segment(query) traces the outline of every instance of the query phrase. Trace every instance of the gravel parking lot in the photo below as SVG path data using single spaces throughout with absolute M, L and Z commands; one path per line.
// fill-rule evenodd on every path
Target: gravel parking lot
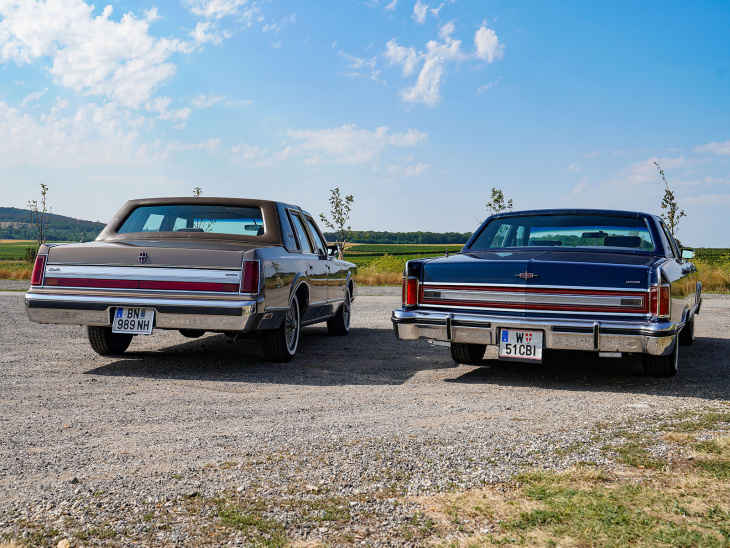
M 730 393 L 730 297 L 707 295 L 697 323 L 697 343 L 680 351 L 680 373 L 673 379 L 643 377 L 640 357 L 597 359 L 590 354 L 552 353 L 539 365 L 485 361 L 485 367 L 456 366 L 445 349 L 422 341 L 396 342 L 391 330 L 390 310 L 399 305 L 399 289 L 363 289 L 353 308 L 353 330 L 348 337 L 330 337 L 322 327 L 305 328 L 297 357 L 288 365 L 265 364 L 255 341 L 228 342 L 221 334 L 193 340 L 167 330 L 136 338 L 125 356 L 102 358 L 91 351 L 83 327 L 35 325 L 26 320 L 22 293 L 7 282 L 0 287 L 0 367 L 0 532 L 5 538 L 53 545 L 65 537 L 73 544 L 160 545 L 200 543 L 245 545 L 249 542 L 239 529 L 222 526 L 226 500 L 293 501 L 256 510 L 283 527 L 289 540 L 328 544 L 410 545 L 401 534 L 403 523 L 418 523 L 423 496 L 449 489 L 465 489 L 503 480 L 526 466 L 559 469 L 581 460 L 611 466 L 613 461 L 590 437 L 596 424 L 723 404 Z M 342 519 L 328 519 L 327 508 Z

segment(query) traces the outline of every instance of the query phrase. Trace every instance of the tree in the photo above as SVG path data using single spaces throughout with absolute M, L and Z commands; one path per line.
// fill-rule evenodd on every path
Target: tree
M 513 202 L 511 198 L 506 202 L 502 191 L 493 187 L 491 190 L 491 200 L 486 204 L 489 214 L 492 215 L 505 211 L 512 211 L 513 207 Z
M 199 187 L 195 187 L 193 191 L 193 197 L 200 197 L 202 194 L 202 189 Z
M 336 242 L 340 247 L 340 260 L 342 257 L 346 241 L 351 235 L 351 226 L 346 226 L 350 216 L 351 206 L 354 201 L 353 195 L 348 195 L 342 198 L 338 187 L 331 191 L 331 196 L 329 200 L 331 207 L 331 220 L 320 212 L 320 218 L 324 225 L 331 229 L 335 234 Z
M 28 206 L 31 215 L 30 222 L 31 228 L 38 243 L 39 248 L 46 241 L 48 225 L 50 218 L 50 214 L 51 210 L 46 208 L 46 196 L 49 188 L 46 185 L 41 183 L 41 195 L 40 208 L 37 200 L 28 201 Z
M 670 190 L 665 174 L 659 163 L 655 161 L 654 163 L 658 169 L 661 177 L 665 185 L 665 192 L 661 204 L 661 208 L 666 211 L 660 215 L 665 221 L 672 237 L 676 239 L 675 236 L 679 222 L 682 217 L 686 216 L 684 210 L 679 210 L 677 202 L 674 195 L 674 192 Z

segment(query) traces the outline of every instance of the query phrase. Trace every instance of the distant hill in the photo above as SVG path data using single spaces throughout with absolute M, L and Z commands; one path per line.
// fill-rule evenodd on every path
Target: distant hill
M 47 241 L 87 241 L 95 239 L 104 227 L 104 223 L 82 220 L 50 213 L 47 234 Z M 34 240 L 35 236 L 30 223 L 30 210 L 8 207 L 0 207 L 0 239 Z

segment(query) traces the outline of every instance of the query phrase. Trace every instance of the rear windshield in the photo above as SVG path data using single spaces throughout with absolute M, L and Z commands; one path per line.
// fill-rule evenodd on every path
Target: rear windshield
M 231 235 L 260 236 L 264 234 L 263 216 L 260 207 L 250 207 L 211 205 L 203 204 L 199 205 L 160 205 L 139 207 L 132 211 L 116 233 L 165 232 L 227 234 Z
M 469 248 L 473 250 L 484 249 L 523 247 L 600 248 L 625 249 L 652 251 L 656 248 L 645 219 L 639 218 L 631 218 L 591 215 L 545 215 L 541 216 L 509 217 L 495 220 L 489 222 Z

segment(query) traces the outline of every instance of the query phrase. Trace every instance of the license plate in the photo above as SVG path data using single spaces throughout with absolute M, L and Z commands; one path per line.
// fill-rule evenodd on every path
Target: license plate
M 542 355 L 543 331 L 531 331 L 507 329 L 501 329 L 499 352 L 499 358 L 508 359 L 542 361 Z
M 154 317 L 155 311 L 151 309 L 131 308 L 124 308 L 120 307 L 115 310 L 114 317 L 112 324 L 112 332 L 116 333 L 137 334 L 151 334 L 153 329 Z

